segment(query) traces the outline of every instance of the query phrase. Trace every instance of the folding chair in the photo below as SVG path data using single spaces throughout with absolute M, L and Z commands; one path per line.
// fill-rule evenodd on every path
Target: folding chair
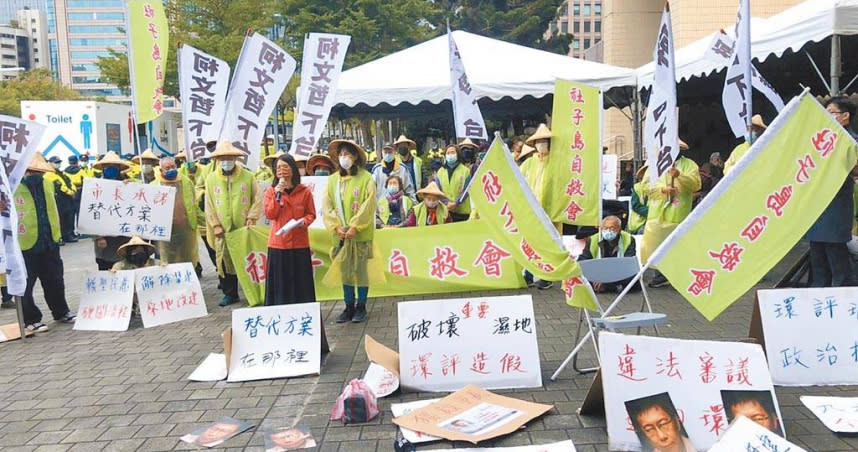
M 645 285 L 641 280 L 643 299 L 639 312 L 616 316 L 610 315 L 606 316 L 594 292 L 590 289 L 599 312 L 599 316 L 591 316 L 587 309 L 580 309 L 579 319 L 575 341 L 577 345 L 551 377 L 553 381 L 571 360 L 573 363 L 573 368 L 580 373 L 594 372 L 597 368 L 579 369 L 577 365 L 577 356 L 585 341 L 581 339 L 581 324 L 586 321 L 598 360 L 598 352 L 597 333 L 601 330 L 613 331 L 632 328 L 637 328 L 638 335 L 642 327 L 652 327 L 658 335 L 657 325 L 666 323 L 667 315 L 659 313 L 653 313 Z M 638 257 L 619 257 L 588 260 L 580 262 L 582 274 L 591 283 L 606 283 L 635 277 L 640 270 Z M 629 284 L 635 284 L 634 280 Z

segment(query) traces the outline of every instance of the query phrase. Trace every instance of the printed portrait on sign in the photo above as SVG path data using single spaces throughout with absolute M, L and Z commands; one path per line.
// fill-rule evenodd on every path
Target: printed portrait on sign
M 236 435 L 251 428 L 252 425 L 230 418 L 224 417 L 213 423 L 207 426 L 201 427 L 182 437 L 181 440 L 187 443 L 207 447 L 214 447 L 219 445 Z
M 721 395 L 725 414 L 726 414 L 728 421 L 732 423 L 734 419 L 740 416 L 744 416 L 774 433 L 783 437 L 783 432 L 773 398 L 771 392 L 766 390 L 722 390 Z
M 626 401 L 625 406 L 634 429 L 641 443 L 643 452 L 697 452 L 686 431 L 668 393 L 664 392 L 642 398 Z
M 265 448 L 266 452 L 283 452 L 291 450 L 311 448 L 317 445 L 308 427 L 304 426 L 299 426 L 292 428 L 284 428 L 272 432 L 266 431 L 264 436 L 265 440 Z

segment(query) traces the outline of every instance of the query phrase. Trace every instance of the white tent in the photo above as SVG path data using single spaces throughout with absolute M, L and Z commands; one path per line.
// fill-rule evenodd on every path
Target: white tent
M 540 98 L 553 93 L 555 79 L 568 79 L 599 87 L 606 92 L 609 88 L 637 85 L 633 70 L 583 60 L 530 48 L 461 31 L 454 31 L 453 35 L 463 60 L 471 87 L 475 90 L 477 99 L 488 98 L 496 101 L 506 97 L 518 99 L 528 96 Z M 373 107 L 384 103 L 393 106 L 403 103 L 415 105 L 425 101 L 435 104 L 451 98 L 449 61 L 447 35 L 443 35 L 417 45 L 343 72 L 338 85 L 336 105 L 348 107 L 364 104 Z

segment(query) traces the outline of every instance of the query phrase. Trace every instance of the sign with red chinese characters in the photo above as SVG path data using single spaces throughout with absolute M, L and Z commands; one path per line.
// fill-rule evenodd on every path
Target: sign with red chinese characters
M 143 324 L 145 328 L 206 316 L 208 314 L 200 284 L 192 263 L 180 263 L 163 266 L 146 267 L 135 270 L 137 295 Z
M 112 272 L 106 271 L 90 272 L 84 276 L 82 283 L 81 299 L 77 317 L 73 330 L 110 331 L 124 331 L 128 329 L 132 311 L 135 276 L 133 270 Z
M 541 387 L 542 383 L 536 332 L 531 296 L 519 296 L 474 298 L 405 302 L 398 303 L 399 370 L 402 386 L 416 391 L 454 391 L 470 384 L 489 389 Z
M 171 237 L 175 196 L 175 188 L 163 185 L 154 185 L 95 178 L 85 178 L 81 192 L 81 200 L 78 224 L 78 228 L 81 233 L 99 236 L 138 236 L 146 240 L 169 241 Z
M 630 419 L 625 402 L 668 392 L 674 408 L 661 406 L 667 414 L 678 418 L 697 450 L 708 450 L 727 429 L 729 423 L 740 415 L 747 415 L 743 410 L 749 406 L 759 407 L 768 414 L 770 431 L 780 435 L 783 431 L 780 413 L 762 347 L 758 344 L 674 339 L 603 332 L 599 336 L 599 347 L 609 445 L 611 450 L 641 450 L 641 441 L 635 432 L 634 426 L 643 424 L 640 419 Z

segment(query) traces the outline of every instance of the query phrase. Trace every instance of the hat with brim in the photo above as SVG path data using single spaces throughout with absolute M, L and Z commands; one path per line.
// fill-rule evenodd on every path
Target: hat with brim
M 536 151 L 535 147 L 526 144 L 522 146 L 522 149 L 517 159 L 519 161 L 523 160 L 526 157 Z
M 461 148 L 469 147 L 473 149 L 478 149 L 478 145 L 468 138 L 463 139 L 458 145 Z
M 109 165 L 116 165 L 120 166 L 124 169 L 131 168 L 127 161 L 122 160 L 114 151 L 109 151 L 99 160 L 92 165 L 96 169 L 103 169 L 104 166 Z
M 312 175 L 316 167 L 321 166 L 326 166 L 332 171 L 336 169 L 336 165 L 332 159 L 326 155 L 322 154 L 317 154 L 312 156 L 308 159 L 306 167 L 308 175 Z
M 27 168 L 28 171 L 44 172 L 53 172 L 54 170 L 53 166 L 47 162 L 42 154 L 38 152 L 34 153 L 30 163 Z
M 689 150 L 689 146 L 687 143 L 680 139 L 679 142 L 679 149 L 683 151 L 688 150 Z
M 643 165 L 637 170 L 636 175 L 635 174 L 636 179 L 641 179 L 648 168 L 648 165 Z
M 525 144 L 532 146 L 536 140 L 545 139 L 552 139 L 552 132 L 544 123 L 539 125 L 535 133 L 529 137 L 525 140 Z
M 151 163 L 155 164 L 159 163 L 160 159 L 151 149 L 147 149 L 140 155 L 136 156 L 132 158 L 132 162 L 136 164 L 140 164 L 141 160 L 145 163 Z
M 151 244 L 143 240 L 137 236 L 133 236 L 130 240 L 118 248 L 117 253 L 120 257 L 125 258 L 128 251 L 131 247 L 138 246 L 143 246 L 148 248 L 148 254 L 154 253 L 155 247 Z
M 761 128 L 765 130 L 768 127 L 763 120 L 761 115 L 757 114 L 752 116 L 751 121 L 751 125 L 754 126 Z
M 228 157 L 244 157 L 246 154 L 240 150 L 234 147 L 234 145 L 229 141 L 224 140 L 218 143 L 216 149 L 210 156 L 211 159 L 216 159 Z
M 442 192 L 434 181 L 431 181 L 426 187 L 421 189 L 417 191 L 417 194 L 422 196 L 427 195 L 434 195 L 440 198 L 447 196 Z
M 174 159 L 177 160 L 182 159 L 187 160 L 187 156 L 184 150 L 181 150 L 181 151 L 174 155 Z
M 365 166 L 367 159 L 367 154 L 364 148 L 357 143 L 351 140 L 340 139 L 329 142 L 328 153 L 331 159 L 335 161 L 339 161 L 340 147 L 344 144 L 349 144 L 358 150 L 358 154 L 359 166 Z
M 278 151 L 273 154 L 264 157 L 263 161 L 266 166 L 271 166 L 274 161 L 278 159 L 279 159 L 280 156 L 284 154 L 284 152 L 282 151 Z
M 416 142 L 408 138 L 404 135 L 400 135 L 398 139 L 392 143 L 394 146 L 398 146 L 400 144 L 409 144 L 410 148 L 408 149 L 416 148 L 417 146 Z

